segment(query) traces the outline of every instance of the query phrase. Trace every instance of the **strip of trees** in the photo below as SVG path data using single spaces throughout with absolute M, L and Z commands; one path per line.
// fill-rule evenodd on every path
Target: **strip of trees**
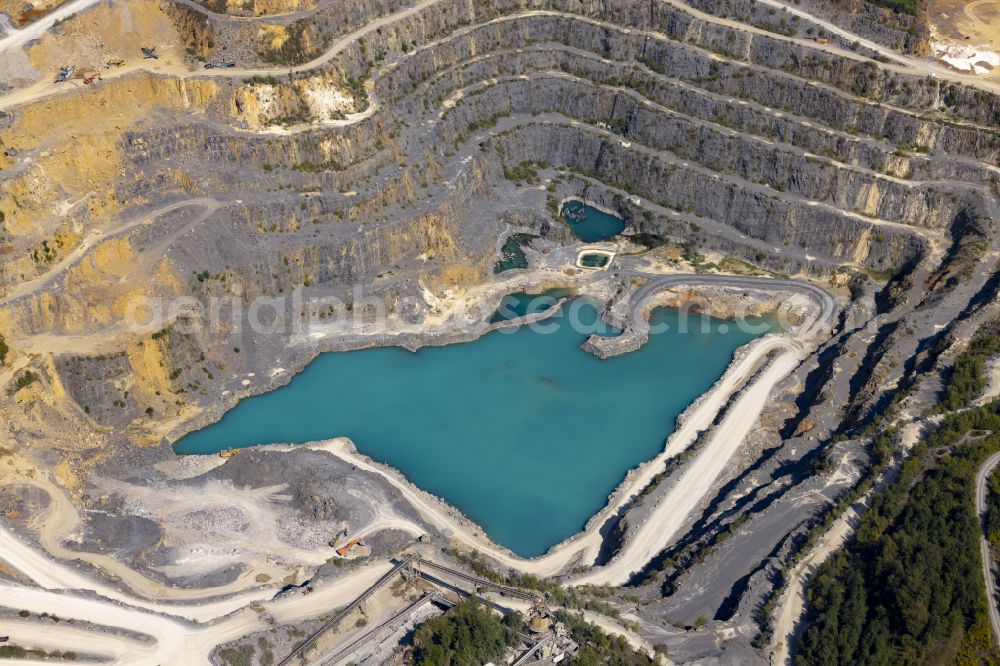
M 1000 448 L 1000 402 L 950 415 L 914 451 L 902 465 L 897 479 L 884 491 L 874 496 L 871 507 L 862 517 L 854 535 L 843 550 L 818 568 L 806 589 L 807 614 L 794 660 L 795 664 L 833 666 L 931 664 L 1000 664 L 989 623 L 978 542 L 980 529 L 974 505 L 976 471 L 985 459 Z M 996 434 L 976 440 L 964 437 L 972 430 L 988 430 Z
M 413 649 L 409 652 L 407 661 L 418 666 L 461 666 L 490 663 L 506 663 L 506 656 L 511 648 L 526 647 L 521 640 L 526 628 L 524 616 L 514 611 L 502 617 L 473 596 L 458 604 L 442 615 L 426 621 L 416 631 L 413 640 Z M 634 649 L 623 637 L 610 635 L 585 620 L 582 614 L 559 609 L 554 614 L 555 620 L 563 623 L 569 636 L 580 646 L 579 651 L 564 662 L 576 666 L 650 666 L 654 663 L 648 655 Z
M 994 321 L 978 333 L 965 351 L 958 355 L 949 373 L 947 385 L 944 396 L 939 407 L 939 411 L 950 411 L 966 407 L 984 391 L 988 382 L 986 367 L 988 359 L 1000 353 L 1000 323 Z
M 458 604 L 442 615 L 426 621 L 416 631 L 413 641 L 413 663 L 419 666 L 444 666 L 501 662 L 508 648 L 517 645 L 520 641 L 517 632 L 524 627 L 524 617 L 517 613 L 511 613 L 502 618 L 473 597 Z

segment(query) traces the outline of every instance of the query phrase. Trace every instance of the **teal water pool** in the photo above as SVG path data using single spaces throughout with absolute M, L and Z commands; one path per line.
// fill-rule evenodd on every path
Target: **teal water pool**
M 759 329 L 748 333 L 728 322 L 710 319 L 682 334 L 677 310 L 655 309 L 652 323 L 672 325 L 633 353 L 602 361 L 578 348 L 587 335 L 579 330 L 597 324 L 596 308 L 581 298 L 567 302 L 559 313 L 535 325 L 493 332 L 471 343 L 421 349 L 416 354 L 394 347 L 322 354 L 284 388 L 243 400 L 217 423 L 183 437 L 174 448 L 181 454 L 206 454 L 229 448 L 271 443 L 300 443 L 348 435 L 363 454 L 397 468 L 417 485 L 447 500 L 484 528 L 494 541 L 525 557 L 535 556 L 580 530 L 632 467 L 659 454 L 677 416 L 723 374 L 735 349 L 773 328 L 769 319 L 754 320 Z
M 563 299 L 567 299 L 574 294 L 574 290 L 565 288 L 552 288 L 533 295 L 525 292 L 518 292 L 504 296 L 498 308 L 491 318 L 489 323 L 497 323 L 503 321 L 507 321 L 546 311 L 557 304 Z
M 508 237 L 503 244 L 501 251 L 502 257 L 494 266 L 494 273 L 498 274 L 507 270 L 516 269 L 527 268 L 528 264 L 526 255 L 523 248 L 533 239 L 538 237 L 536 235 L 524 233 L 515 233 Z
M 577 200 L 571 200 L 564 203 L 559 213 L 571 228 L 574 235 L 583 242 L 595 242 L 609 239 L 621 233 L 625 228 L 625 222 L 617 216 L 611 215 Z
M 580 265 L 590 268 L 602 268 L 608 265 L 610 258 L 608 255 L 601 253 L 585 253 L 580 258 Z

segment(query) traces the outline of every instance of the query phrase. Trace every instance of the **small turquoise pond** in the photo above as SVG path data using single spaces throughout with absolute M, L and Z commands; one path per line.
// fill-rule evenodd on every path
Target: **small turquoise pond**
M 608 255 L 601 253 L 587 253 L 580 257 L 580 264 L 585 267 L 594 268 L 602 268 L 608 265 L 610 258 Z
M 524 233 L 515 233 L 508 237 L 503 244 L 501 251 L 502 257 L 494 266 L 494 273 L 498 274 L 508 270 L 514 269 L 527 268 L 528 264 L 526 255 L 523 249 L 532 239 L 537 238 L 536 235 Z
M 570 227 L 577 238 L 585 242 L 595 242 L 609 239 L 621 233 L 625 228 L 625 223 L 618 217 L 606 213 L 576 200 L 570 200 L 563 204 L 560 214 Z
M 497 310 L 491 318 L 489 323 L 494 323 L 521 318 L 529 314 L 534 314 L 546 311 L 563 299 L 567 299 L 575 293 L 572 289 L 560 288 L 554 288 L 535 294 L 520 292 L 504 296 Z
M 584 299 L 575 299 L 540 326 L 528 326 L 493 332 L 471 343 L 428 348 L 412 353 L 395 347 L 322 354 L 285 387 L 242 401 L 217 423 L 180 439 L 174 448 L 181 454 L 207 454 L 231 447 L 284 442 L 300 443 L 342 436 L 353 438 L 362 453 L 398 468 L 417 485 L 446 499 L 483 527 L 494 540 L 522 556 L 536 556 L 580 530 L 622 480 L 627 470 L 659 454 L 677 416 L 700 394 L 709 389 L 726 368 L 735 349 L 772 328 L 770 320 L 756 320 L 760 332 L 744 333 L 731 323 L 712 319 L 686 333 L 677 332 L 678 311 L 655 309 L 652 322 L 672 324 L 670 330 L 653 335 L 639 351 L 602 361 L 578 348 L 586 336 L 569 323 L 578 319 L 585 327 L 597 322 L 596 308 Z

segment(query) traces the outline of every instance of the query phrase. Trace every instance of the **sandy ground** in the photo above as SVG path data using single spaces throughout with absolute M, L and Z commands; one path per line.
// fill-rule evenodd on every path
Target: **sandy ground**
M 780 351 L 751 387 L 739 395 L 694 461 L 661 501 L 618 556 L 607 565 L 571 581 L 575 585 L 623 584 L 669 544 L 685 524 L 689 516 L 701 503 L 739 450 L 763 410 L 774 387 L 800 363 L 806 354 L 799 345 L 780 338 L 766 338 L 756 345 L 745 364 L 750 368 L 774 349 Z M 724 404 L 722 394 L 717 390 L 707 402 L 707 411 L 717 414 Z M 667 451 L 675 447 L 672 437 Z
M 138 598 L 97 580 L 69 566 L 55 564 L 52 558 L 26 544 L 4 527 L 0 526 L 0 554 L 4 561 L 24 574 L 45 590 L 90 590 L 103 597 L 152 612 L 175 616 L 198 622 L 210 621 L 244 607 L 256 601 L 272 598 L 276 590 L 271 586 L 237 596 L 191 604 L 156 602 Z M 196 590 L 195 593 L 205 594 L 205 590 Z M 119 565 L 118 570 L 124 569 L 124 565 Z M 140 576 L 132 571 L 132 577 Z
M 931 29 L 930 45 L 937 58 L 957 70 L 996 78 L 1000 77 L 994 70 L 1000 65 L 1000 0 L 931 0 L 928 6 L 927 14 Z
M 155 645 L 136 647 L 118 643 L 93 646 L 112 658 L 125 649 L 133 658 L 141 651 L 145 663 L 177 663 L 175 655 L 183 653 L 187 663 L 198 663 L 218 644 L 256 630 L 262 621 L 257 613 L 245 609 L 254 602 L 262 603 L 278 623 L 293 623 L 321 614 L 354 597 L 391 567 L 387 562 L 367 566 L 309 594 L 295 594 L 268 602 L 275 590 L 270 585 L 230 597 L 200 600 L 252 586 L 250 572 L 227 586 L 204 590 L 177 590 L 147 578 L 107 556 L 77 553 L 64 548 L 63 541 L 81 521 L 68 496 L 43 475 L 15 466 L 5 473 L 6 481 L 30 482 L 46 491 L 53 500 L 39 530 L 42 546 L 61 559 L 83 559 L 114 574 L 138 595 L 159 600 L 153 602 L 96 580 L 71 566 L 59 563 L 0 527 L 0 557 L 44 588 L 37 597 L 22 591 L 9 597 L 23 607 L 74 617 L 68 610 L 86 611 L 68 590 L 85 589 L 129 608 L 123 609 L 142 619 L 133 624 L 116 624 L 101 614 L 101 623 L 131 627 L 154 638 Z M 615 510 L 650 482 L 667 458 L 689 447 L 772 351 L 780 352 L 750 390 L 743 390 L 699 457 L 614 563 L 580 578 L 577 583 L 617 582 L 642 566 L 672 538 L 694 506 L 700 502 L 739 447 L 761 411 L 772 388 L 798 362 L 801 346 L 783 336 L 770 336 L 755 343 L 732 364 L 718 384 L 694 406 L 661 455 L 632 473 L 606 512 Z M 363 469 L 385 475 L 429 522 L 445 532 L 519 570 L 544 575 L 560 573 L 581 554 L 592 559 L 602 543 L 596 529 L 603 519 L 593 520 L 590 529 L 542 558 L 525 561 L 490 543 L 478 528 L 462 519 L 450 507 L 414 487 L 393 471 L 358 455 L 346 439 L 310 445 L 331 452 Z M 266 509 L 271 502 L 281 500 L 282 487 L 263 488 L 249 494 L 232 488 L 212 487 L 198 494 L 200 505 L 225 506 L 235 502 L 258 528 L 251 539 L 267 552 L 288 546 L 276 544 Z M 190 508 L 190 498 L 156 488 L 147 488 L 132 498 L 168 522 L 171 515 Z M 419 536 L 423 528 L 390 512 L 379 516 L 363 530 L 362 536 L 383 528 L 400 529 Z M 303 557 L 315 565 L 329 555 L 317 552 L 288 552 L 288 557 Z M 215 623 L 210 630 L 192 628 L 186 621 Z M 111 489 L 131 497 L 137 487 Z
M 286 504 L 291 500 L 285 484 L 252 488 L 238 488 L 230 481 L 209 481 L 197 488 L 197 501 L 192 501 L 192 490 L 186 487 L 175 488 L 162 483 L 146 486 L 102 479 L 94 484 L 104 493 L 116 493 L 129 498 L 135 513 L 151 518 L 162 525 L 170 542 L 190 545 L 191 552 L 187 559 L 182 557 L 177 562 L 194 570 L 203 569 L 198 560 L 206 559 L 214 562 L 204 573 L 243 561 L 259 562 L 271 557 L 294 561 L 311 566 L 321 566 L 333 553 L 333 549 L 309 549 L 290 546 L 281 537 L 279 505 Z M 197 520 L 196 515 L 214 512 L 227 516 L 222 526 L 211 520 Z M 237 531 L 229 526 L 233 522 L 247 525 Z M 322 531 L 330 532 L 329 525 Z M 274 572 L 264 571 L 274 577 Z
M 51 287 L 64 276 L 69 269 L 78 263 L 81 258 L 97 245 L 105 240 L 121 236 L 134 229 L 151 224 L 160 217 L 174 210 L 190 207 L 198 207 L 202 209 L 202 213 L 184 225 L 178 232 L 182 233 L 202 222 L 222 205 L 212 198 L 193 198 L 164 206 L 146 215 L 132 219 L 120 220 L 117 224 L 106 229 L 93 228 L 74 249 L 63 257 L 41 276 L 22 282 L 0 299 L 0 305 L 5 305 L 34 292 Z
M 383 575 L 393 568 L 393 564 L 387 561 L 381 561 L 360 567 L 355 571 L 340 577 L 333 582 L 316 588 L 310 593 L 300 593 L 284 596 L 267 605 L 267 609 L 277 622 L 284 624 L 293 624 L 325 613 L 354 599 Z
M 213 69 L 192 71 L 175 57 L 158 60 L 138 59 L 128 61 L 125 65 L 105 71 L 101 75 L 107 79 L 121 77 L 140 70 L 146 70 L 186 78 L 191 76 L 242 79 L 247 77 L 310 71 L 323 66 L 357 41 L 372 32 L 415 15 L 442 0 L 423 0 L 403 9 L 384 16 L 356 30 L 333 43 L 330 48 L 309 62 L 291 67 Z M 6 109 L 68 91 L 76 89 L 72 83 L 56 84 L 52 78 L 46 78 L 30 86 L 22 88 L 0 98 L 0 109 Z M 36 36 L 51 27 L 50 22 L 45 28 L 32 26 L 0 40 L 0 54 L 11 48 L 20 46 L 33 37 L 24 35 L 30 31 Z M 38 22 L 38 26 L 73 6 L 80 5 L 84 8 L 94 4 L 98 0 L 79 0 Z M 353 123 L 358 121 L 366 114 L 358 114 Z
M 124 629 L 150 636 L 153 641 L 147 644 L 101 632 L 81 644 L 75 635 L 38 629 L 30 619 L 4 621 L 0 627 L 14 636 L 27 635 L 31 641 L 43 641 L 52 648 L 84 650 L 112 658 L 114 663 L 141 665 L 184 664 L 205 664 L 215 646 L 267 627 L 263 614 L 269 614 L 278 622 L 293 623 L 321 615 L 352 600 L 392 567 L 389 562 L 372 564 L 343 575 L 331 583 L 317 585 L 311 593 L 298 592 L 262 603 L 260 612 L 245 608 L 250 602 L 245 599 L 236 604 L 198 603 L 174 606 L 171 614 L 198 619 L 206 623 L 201 626 L 163 615 L 162 605 L 146 603 L 97 583 L 59 563 L 47 559 L 50 580 L 83 583 L 79 587 L 96 591 L 104 598 L 92 599 L 80 597 L 66 590 L 52 591 L 0 582 L 0 596 L 3 606 L 16 610 L 27 610 L 33 614 L 50 613 L 65 619 L 76 619 Z M 38 563 L 24 557 L 15 544 L 12 564 L 39 582 Z M 12 544 L 0 533 L 0 553 L 10 554 Z M 44 562 L 44 556 L 36 554 Z
M 987 403 L 1000 396 L 1000 359 L 993 359 L 987 362 L 986 371 L 988 379 L 987 387 L 983 394 L 976 401 L 976 405 L 982 405 Z
M 19 30 L 15 30 L 0 40 L 0 51 L 22 46 L 29 41 L 42 35 L 46 32 L 58 21 L 85 10 L 101 1 L 99 0 L 74 0 L 42 18 Z
M 148 578 L 109 556 L 70 550 L 63 545 L 63 540 L 79 526 L 81 520 L 77 509 L 65 491 L 19 456 L 8 456 L 7 465 L 0 466 L 0 484 L 16 483 L 36 486 L 50 497 L 50 507 L 36 522 L 40 543 L 48 553 L 44 553 L 25 543 L 5 527 L 0 526 L 0 558 L 17 568 L 45 589 L 88 589 L 110 598 L 160 612 L 177 613 L 194 621 L 208 621 L 257 600 L 269 598 L 274 595 L 274 586 L 261 586 L 252 579 L 256 572 L 251 570 L 233 582 L 216 588 L 178 589 Z M 50 555 L 62 560 L 86 562 L 111 574 L 142 597 L 164 602 L 201 600 L 245 591 L 241 596 L 216 601 L 184 616 L 184 609 L 169 604 L 140 601 L 69 566 L 53 567 Z
M 390 626 L 376 627 L 368 637 L 358 637 L 359 643 L 351 648 L 349 652 L 344 653 L 342 648 L 328 651 L 322 656 L 316 659 L 316 663 L 325 666 L 369 665 L 387 663 L 400 644 L 420 625 L 433 617 L 440 615 L 442 611 L 432 603 L 427 603 L 394 622 L 390 621 Z M 350 641 L 344 640 L 341 645 L 346 644 L 350 647 Z
M 99 616 L 105 623 L 119 622 L 157 638 L 156 650 L 135 663 L 199 663 L 208 644 L 253 629 L 260 621 L 255 614 L 244 612 L 212 627 L 211 639 L 182 622 L 136 610 L 140 607 L 202 621 L 230 613 L 238 600 L 173 606 L 147 603 L 106 585 L 92 581 L 82 573 L 56 563 L 2 529 L 0 541 L 4 558 L 45 587 L 55 589 L 79 587 L 134 607 L 125 609 L 113 603 L 11 585 L 0 586 L 7 604 L 84 619 Z M 706 448 L 681 480 L 689 490 L 683 501 L 695 507 L 743 441 L 743 437 L 756 420 L 773 385 L 793 367 L 798 351 L 786 346 L 753 388 L 738 397 Z M 587 575 L 579 582 L 618 581 L 643 564 L 648 553 L 659 549 L 677 530 L 687 513 L 674 504 L 675 494 L 671 493 L 621 556 L 611 566 Z M 303 598 L 293 597 L 268 604 L 272 613 L 293 621 L 327 610 L 340 599 L 350 599 L 352 591 L 380 575 L 378 567 L 352 573 L 348 579 Z M 558 572 L 579 553 L 593 555 L 600 540 L 588 534 L 539 560 L 522 561 L 497 548 L 491 555 L 524 571 L 542 574 Z M 404 483 L 398 483 L 402 491 L 429 520 L 482 551 L 482 538 L 456 522 L 446 509 Z M 77 0 L 30 26 L 0 39 L 0 51 L 18 47 L 46 31 L 56 20 L 92 6 L 97 0 Z M 339 41 L 319 58 L 298 68 L 304 70 L 319 67 L 366 33 L 413 14 L 439 0 L 427 0 L 372 23 Z M 688 420 L 709 423 L 744 378 L 731 368 L 724 381 L 731 382 L 730 394 L 716 389 Z M 51 83 L 45 82 L 0 99 L 0 107 L 8 107 L 59 92 Z M 183 76 L 192 74 L 181 66 L 135 61 L 116 71 L 117 76 L 148 67 Z M 369 463 L 336 441 L 323 446 L 363 467 Z M 917 67 L 907 58 L 891 53 L 897 68 L 922 72 L 935 71 L 933 67 Z M 240 77 L 272 70 L 223 70 L 211 74 Z M 683 442 L 682 427 L 667 446 L 674 453 L 691 444 Z M 651 478 L 653 465 L 647 465 L 630 484 L 641 489 L 641 477 Z M 755 365 L 765 352 L 758 346 L 749 356 Z M 979 17 L 992 10 L 984 4 L 972 10 Z M 821 50 L 845 55 L 833 46 Z M 713 16 L 706 19 L 726 24 Z M 178 613 L 178 606 L 190 609 Z M 117 649 L 109 644 L 101 649 Z M 769 0 L 765 4 L 783 5 Z M 385 474 L 384 469 L 369 467 Z
M 199 622 L 210 621 L 258 601 L 268 600 L 278 591 L 274 584 L 260 584 L 255 578 L 262 573 L 276 581 L 299 575 L 300 568 L 319 566 L 335 553 L 333 548 L 304 549 L 291 546 L 282 539 L 281 512 L 276 504 L 286 502 L 284 485 L 247 490 L 222 481 L 211 481 L 197 491 L 197 503 L 191 503 L 191 489 L 137 486 L 121 482 L 97 481 L 116 486 L 104 488 L 109 492 L 118 492 L 135 504 L 133 508 L 162 525 L 170 542 L 190 545 L 190 562 L 185 562 L 183 549 L 174 567 L 164 567 L 166 574 L 191 575 L 194 568 L 214 570 L 232 565 L 243 567 L 243 574 L 227 584 L 208 588 L 178 588 L 149 578 L 109 555 L 72 550 L 64 545 L 82 523 L 79 513 L 66 492 L 20 457 L 11 455 L 0 469 L 0 484 L 33 485 L 49 495 L 50 506 L 30 522 L 45 553 L 22 541 L 6 527 L 0 526 L 0 558 L 46 589 L 86 589 L 122 603 Z M 397 529 L 420 537 L 424 528 L 398 516 L 390 507 L 381 507 L 373 519 L 355 536 L 362 538 L 384 529 Z M 239 511 L 241 518 L 237 523 L 251 528 L 232 531 L 230 521 L 223 521 L 224 534 L 215 539 L 203 522 L 184 519 L 191 512 L 202 514 L 211 509 Z M 68 563 L 84 561 L 120 580 L 117 586 L 103 584 L 70 564 L 52 567 L 52 556 Z
M 106 70 L 111 59 L 133 59 L 141 57 L 141 48 L 155 44 L 161 56 L 169 54 L 182 59 L 183 44 L 173 22 L 164 12 L 156 0 L 117 0 L 113 4 L 100 3 L 63 24 L 61 28 L 29 49 L 29 57 L 34 68 L 46 75 L 70 64 L 75 65 L 80 76 L 90 72 Z
M 110 633 L 96 633 L 90 630 L 78 628 L 62 623 L 0 620 L 0 634 L 12 636 L 16 645 L 23 648 L 64 651 L 70 646 L 79 654 L 91 654 L 109 657 L 116 661 L 124 660 L 128 655 L 133 655 L 148 650 L 151 646 L 142 642 Z
M 319 665 L 330 666 L 335 663 L 345 663 L 343 659 L 335 661 L 328 660 L 347 646 L 371 633 L 396 614 L 410 604 L 409 598 L 397 594 L 398 587 L 395 583 L 384 586 L 365 599 L 363 603 L 342 619 L 339 625 L 319 637 L 305 653 L 310 663 Z M 363 624 L 357 624 L 360 619 L 364 620 Z M 353 659 L 345 662 L 356 663 Z
M 82 598 L 68 594 L 61 594 L 48 591 L 5 584 L 0 584 L 0 592 L 8 608 L 27 610 L 33 614 L 53 613 L 62 618 L 89 621 L 99 617 L 101 625 L 126 628 L 152 637 L 156 642 L 150 645 L 136 644 L 127 644 L 122 640 L 116 640 L 114 645 L 91 643 L 90 648 L 98 654 L 112 656 L 124 648 L 127 652 L 118 659 L 116 663 L 149 664 L 174 663 L 165 658 L 183 651 L 186 643 L 185 635 L 189 632 L 183 623 L 121 606 L 110 602 Z M 11 628 L 11 635 L 17 636 L 21 630 L 13 620 L 5 624 Z M 204 663 L 195 659 L 186 663 Z M 51 634 L 52 641 L 57 634 Z

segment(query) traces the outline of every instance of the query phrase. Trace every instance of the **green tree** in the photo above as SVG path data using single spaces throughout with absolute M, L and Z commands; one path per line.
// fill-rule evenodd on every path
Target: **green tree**
M 507 620 L 501 618 L 475 598 L 471 598 L 458 604 L 443 615 L 426 621 L 419 627 L 414 636 L 414 663 L 420 666 L 456 666 L 468 664 L 480 664 L 501 660 L 508 646 L 518 643 L 517 635 L 511 625 L 523 626 L 523 618 Z
M 989 634 L 985 589 L 981 571 L 978 521 L 974 510 L 975 476 L 980 463 L 1000 447 L 1000 402 L 951 415 L 916 448 L 890 486 L 874 496 L 855 533 L 843 550 L 819 567 L 805 590 L 807 612 L 795 659 L 795 664 L 825 666 L 937 664 L 1000 664 L 1000 656 Z M 998 433 L 978 440 L 965 437 L 972 429 Z

